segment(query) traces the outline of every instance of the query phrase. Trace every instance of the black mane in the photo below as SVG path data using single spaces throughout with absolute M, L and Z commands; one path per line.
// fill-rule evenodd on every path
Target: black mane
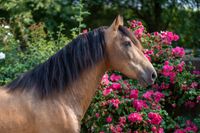
M 47 61 L 42 64 L 39 65 L 30 71 L 26 72 L 16 79 L 9 84 L 7 86 L 10 92 L 14 92 L 15 90 L 26 91 L 33 89 L 42 97 L 43 97 L 54 94 L 56 92 L 61 92 L 65 90 L 67 85 L 71 84 L 73 81 L 77 79 L 83 70 L 84 70 L 91 67 L 99 61 L 105 57 L 105 48 L 104 31 L 105 27 L 101 27 L 90 32 L 83 34 L 80 35 L 75 39 L 54 55 L 47 60 Z

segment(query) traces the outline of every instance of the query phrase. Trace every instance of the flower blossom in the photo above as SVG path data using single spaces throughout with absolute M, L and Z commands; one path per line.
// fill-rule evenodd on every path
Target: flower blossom
M 174 83 L 175 77 L 176 77 L 176 73 L 174 71 L 173 73 L 174 67 L 172 66 L 170 66 L 168 61 L 165 61 L 163 68 L 162 73 L 165 77 L 170 77 L 170 82 L 173 83 Z
M 119 123 L 122 125 L 124 125 L 126 122 L 126 117 L 122 116 L 124 117 L 120 117 L 119 119 Z
M 153 96 L 154 96 L 155 103 L 156 101 L 158 103 L 161 99 L 165 97 L 165 95 L 163 93 L 156 91 Z
M 130 98 L 132 98 L 137 99 L 138 97 L 138 93 L 140 92 L 136 89 L 132 89 L 134 90 L 131 90 L 130 94 Z
M 0 60 L 3 59 L 5 59 L 5 54 L 2 52 L 0 52 Z
M 106 119 L 107 124 L 108 123 L 112 122 L 112 117 L 108 116 Z
M 119 75 L 113 74 L 110 76 L 110 80 L 114 82 L 116 82 L 122 79 L 123 78 Z
M 151 97 L 153 94 L 154 93 L 153 90 L 148 90 L 150 91 L 146 91 L 143 95 L 144 98 L 151 101 L 152 99 L 152 97 Z
M 172 41 L 177 41 L 179 38 L 180 37 L 172 32 L 166 31 L 162 31 L 160 35 L 161 39 L 164 44 L 168 44 L 168 45 L 172 43 Z
M 120 100 L 118 99 L 110 99 L 112 100 L 108 100 L 108 103 L 112 104 L 115 108 L 118 108 L 120 103 Z
M 187 133 L 182 129 L 176 129 L 174 133 Z
M 119 83 L 113 83 L 111 86 L 111 87 L 113 90 L 117 90 L 121 88 L 121 84 Z
M 109 87 L 103 90 L 103 96 L 106 96 L 110 94 L 113 90 Z
M 142 28 L 138 28 L 138 29 L 134 31 L 134 35 L 138 38 L 141 38 L 143 34 L 144 28 L 145 27 L 140 27 Z
M 157 113 L 150 112 L 149 114 L 148 112 L 148 117 L 150 120 L 149 121 L 151 124 L 158 125 L 162 122 L 162 117 Z
M 195 106 L 195 102 L 190 101 L 186 101 L 188 102 L 185 102 L 185 107 L 192 108 L 196 107 Z
M 139 99 L 135 100 L 134 99 L 133 104 L 134 108 L 138 111 L 140 111 L 144 108 L 148 108 L 148 107 L 145 101 L 143 100 L 137 100 Z
M 172 55 L 173 55 L 177 57 L 183 57 L 185 54 L 184 48 L 180 47 L 176 46 L 178 47 L 173 48 L 172 51 Z
M 168 89 L 169 88 L 169 84 L 165 84 L 163 81 L 160 87 L 162 90 Z
M 144 54 L 147 59 L 151 62 L 151 58 L 148 54 Z
M 141 122 L 143 120 L 142 116 L 138 113 L 131 113 L 128 117 L 128 119 L 129 121 L 134 123 L 135 122 Z
M 188 120 L 186 122 L 186 128 L 184 130 L 187 132 L 192 132 L 197 133 L 198 129 L 198 128 L 192 121 Z
M 178 72 L 182 72 L 183 70 L 183 66 L 184 68 L 185 62 L 183 61 L 179 64 L 178 64 L 177 68 Z
M 109 78 L 108 74 L 104 74 L 101 81 L 101 84 L 105 85 L 109 85 L 110 82 L 108 78 Z

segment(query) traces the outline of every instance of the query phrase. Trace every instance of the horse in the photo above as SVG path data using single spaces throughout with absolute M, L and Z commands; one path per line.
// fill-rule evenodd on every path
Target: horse
M 127 27 L 123 26 L 123 18 L 118 15 L 110 26 L 97 28 L 90 32 L 81 34 L 54 55 L 49 58 L 48 60 L 29 71 L 23 74 L 10 83 L 0 88 L 0 132 L 5 133 L 80 133 L 80 122 L 84 116 L 98 87 L 102 77 L 107 70 L 117 70 L 130 78 L 138 80 L 142 86 L 147 86 L 153 84 L 157 76 L 156 72 L 149 60 L 145 57 L 141 43 Z

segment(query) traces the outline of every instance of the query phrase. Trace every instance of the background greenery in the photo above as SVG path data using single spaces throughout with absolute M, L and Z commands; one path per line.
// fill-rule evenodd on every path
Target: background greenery
M 200 5 L 200 0 L 119 0 L 81 0 L 82 5 L 78 0 L 0 0 L 0 16 L 1 20 L 11 25 L 15 34 L 16 38 L 20 40 L 23 43 L 20 45 L 26 45 L 27 41 L 28 32 L 27 28 L 31 25 L 35 23 L 44 23 L 44 28 L 47 33 L 51 31 L 55 33 L 59 30 L 58 26 L 63 24 L 65 30 L 62 32 L 71 38 L 70 30 L 78 25 L 79 25 L 84 29 L 85 25 L 78 23 L 83 20 L 84 23 L 87 24 L 87 28 L 92 28 L 98 27 L 104 25 L 109 25 L 118 13 L 124 16 L 125 20 L 138 19 L 143 21 L 145 26 L 149 32 L 169 30 L 173 31 L 181 36 L 181 40 L 177 44 L 187 47 L 199 48 L 200 40 L 198 36 L 200 33 L 199 22 L 200 24 L 200 13 L 199 9 Z M 84 21 L 83 18 L 84 17 L 78 18 L 77 14 L 85 17 Z M 89 12 L 84 12 L 87 10 Z M 56 35 L 53 37 L 56 38 Z

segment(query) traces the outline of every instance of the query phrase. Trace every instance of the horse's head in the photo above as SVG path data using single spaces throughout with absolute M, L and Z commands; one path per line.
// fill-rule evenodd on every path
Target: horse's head
M 139 80 L 140 84 L 143 86 L 147 86 L 153 84 L 156 78 L 157 78 L 157 74 L 154 68 L 151 63 L 145 56 L 143 52 L 143 48 L 140 43 L 138 39 L 136 38 L 132 32 L 125 27 L 123 27 L 123 21 L 122 17 L 118 16 L 114 21 L 110 27 L 106 29 L 105 34 L 106 49 L 107 55 L 107 63 L 115 70 L 117 70 L 121 72 L 130 78 Z

